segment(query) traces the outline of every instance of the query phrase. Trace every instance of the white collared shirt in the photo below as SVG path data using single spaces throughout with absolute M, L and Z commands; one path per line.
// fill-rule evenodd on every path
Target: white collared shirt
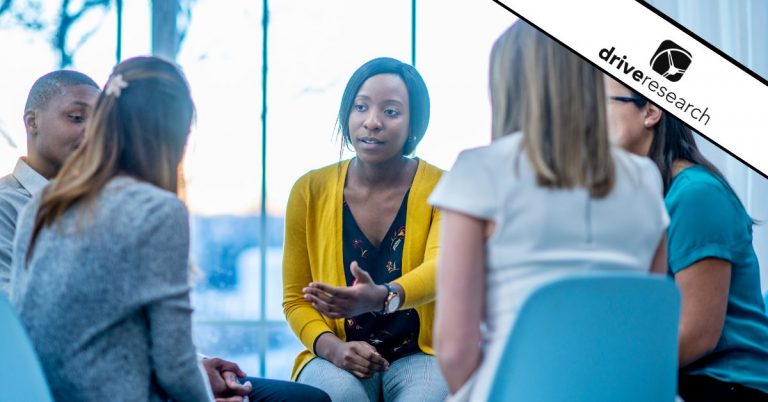
M 0 178 L 0 293 L 8 296 L 10 287 L 11 265 L 14 238 L 18 216 L 33 195 L 39 192 L 48 184 L 48 180 L 28 165 L 24 158 L 19 158 L 12 174 Z

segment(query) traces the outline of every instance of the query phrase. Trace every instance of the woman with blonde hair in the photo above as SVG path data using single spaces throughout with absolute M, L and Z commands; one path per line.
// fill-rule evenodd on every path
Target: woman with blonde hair
M 591 271 L 663 271 L 665 255 L 664 230 L 669 222 L 662 200 L 662 181 L 653 163 L 611 146 L 608 139 L 602 75 L 587 63 L 523 21 L 518 21 L 495 42 L 491 55 L 490 68 L 493 144 L 461 153 L 451 171 L 444 175 L 429 200 L 442 211 L 441 247 L 438 262 L 438 295 L 435 343 L 441 369 L 456 400 L 486 401 L 499 359 L 521 305 L 528 294 L 544 282 L 573 273 Z M 631 204 L 632 214 L 625 213 Z
M 104 92 L 100 95 L 82 145 L 77 149 L 42 195 L 33 198 L 19 220 L 15 243 L 11 297 L 37 351 L 56 401 L 149 400 L 208 401 L 213 398 L 197 360 L 192 339 L 188 276 L 189 239 L 187 210 L 177 195 L 179 184 L 177 175 L 195 110 L 186 80 L 177 66 L 157 58 L 143 57 L 126 60 L 115 67 Z

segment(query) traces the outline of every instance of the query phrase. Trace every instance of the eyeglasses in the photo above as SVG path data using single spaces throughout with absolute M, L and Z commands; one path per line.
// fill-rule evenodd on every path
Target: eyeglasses
M 609 99 L 614 100 L 622 102 L 629 102 L 633 103 L 639 108 L 644 107 L 647 102 L 647 100 L 643 98 L 626 96 L 610 96 Z

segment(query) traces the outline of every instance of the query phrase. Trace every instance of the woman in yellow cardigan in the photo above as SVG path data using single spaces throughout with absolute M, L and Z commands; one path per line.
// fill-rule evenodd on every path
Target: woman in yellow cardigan
M 429 98 L 427 88 L 418 72 L 411 66 L 391 58 L 377 58 L 363 65 L 352 75 L 343 94 L 338 119 L 343 146 L 353 146 L 357 157 L 304 174 L 294 185 L 288 202 L 283 264 L 284 311 L 291 328 L 306 348 L 297 358 L 292 377 L 296 381 L 324 389 L 334 401 L 398 400 L 441 401 L 448 395 L 447 387 L 439 371 L 431 346 L 435 291 L 435 265 L 438 252 L 439 212 L 427 204 L 427 199 L 442 174 L 441 170 L 417 158 L 409 157 L 425 133 L 429 119 Z

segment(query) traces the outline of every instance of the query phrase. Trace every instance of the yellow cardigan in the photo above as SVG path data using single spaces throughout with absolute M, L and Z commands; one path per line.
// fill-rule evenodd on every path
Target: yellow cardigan
M 302 289 L 313 281 L 326 283 L 335 286 L 346 286 L 343 262 L 342 237 L 342 210 L 344 181 L 350 161 L 347 160 L 307 173 L 296 182 L 290 194 L 286 214 L 283 265 L 283 301 L 284 313 L 293 331 L 306 348 L 297 357 L 292 374 L 292 380 L 296 379 L 302 368 L 315 356 L 313 352 L 314 342 L 320 334 L 331 331 L 342 340 L 346 339 L 343 319 L 331 319 L 320 314 L 304 297 Z M 439 211 L 428 204 L 427 200 L 444 171 L 419 159 L 418 166 L 407 201 L 406 225 L 407 233 L 403 251 L 402 277 L 395 281 L 405 289 L 405 303 L 401 309 L 415 308 L 420 319 L 419 346 L 421 351 L 432 355 L 432 326 L 434 318 L 434 304 L 436 284 L 436 262 L 438 253 Z

